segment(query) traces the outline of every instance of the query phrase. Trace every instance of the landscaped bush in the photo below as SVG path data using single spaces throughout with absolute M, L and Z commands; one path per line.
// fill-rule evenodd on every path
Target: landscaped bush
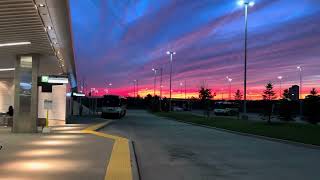
M 294 107 L 295 103 L 288 99 L 281 99 L 279 102 L 279 104 L 278 109 L 279 115 L 278 115 L 280 120 L 285 121 L 293 121 L 294 119 Z
M 320 96 L 316 95 L 310 95 L 305 98 L 303 109 L 304 109 L 304 119 L 310 123 L 313 124 L 319 123 L 320 121 Z

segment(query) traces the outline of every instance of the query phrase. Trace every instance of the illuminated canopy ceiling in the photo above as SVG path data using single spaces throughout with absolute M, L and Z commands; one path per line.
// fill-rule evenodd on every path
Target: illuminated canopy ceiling
M 51 74 L 66 73 L 70 75 L 73 80 L 73 86 L 75 86 L 76 79 L 72 44 L 71 41 L 71 33 L 69 23 L 68 4 L 66 0 L 0 0 L 0 60 L 1 58 L 0 68 L 11 68 L 14 66 L 14 62 L 16 55 L 31 54 L 37 54 L 41 55 L 40 62 L 40 72 L 44 74 Z M 7 73 L 1 73 L 0 78 L 8 78 L 13 76 L 12 71 Z

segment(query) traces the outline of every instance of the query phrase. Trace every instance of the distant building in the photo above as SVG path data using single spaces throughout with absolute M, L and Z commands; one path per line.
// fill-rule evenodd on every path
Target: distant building
M 299 100 L 299 86 L 297 85 L 293 85 L 293 86 L 289 88 L 289 92 L 290 98 L 291 100 L 295 101 Z

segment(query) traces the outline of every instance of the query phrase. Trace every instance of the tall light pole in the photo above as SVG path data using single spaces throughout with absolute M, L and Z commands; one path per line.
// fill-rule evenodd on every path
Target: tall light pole
M 148 88 L 145 88 L 145 94 L 147 94 L 148 92 Z M 145 96 L 146 96 L 147 95 L 145 95 Z
M 136 91 L 135 92 L 136 85 L 135 81 L 137 80 L 134 80 L 133 83 L 133 97 L 135 97 Z
M 224 100 L 224 89 L 222 87 L 221 91 L 222 95 L 222 100 Z
M 180 97 L 182 98 L 183 95 L 181 94 L 183 93 L 182 90 L 183 84 L 184 83 L 180 82 Z
M 226 78 L 229 84 L 229 100 L 231 100 L 231 84 L 232 80 L 228 75 Z
M 162 104 L 162 79 L 163 69 L 164 68 L 160 67 L 160 95 L 159 102 L 160 100 L 159 107 L 160 111 L 162 111 L 161 102 Z
M 184 84 L 185 86 L 185 99 L 187 99 L 187 94 L 186 96 L 187 92 L 186 85 L 186 79 Z
M 156 90 L 156 78 L 158 69 L 153 68 L 152 71 L 154 71 L 154 96 L 155 98 Z
M 280 82 L 279 95 L 279 99 L 283 98 L 282 97 L 282 79 L 283 77 L 282 76 L 278 76 L 279 82 Z
M 136 97 L 140 96 L 139 95 L 139 83 L 138 82 L 140 81 L 136 80 Z
M 299 95 L 300 109 L 299 107 L 300 111 L 300 116 L 301 118 L 303 113 L 302 100 L 302 91 L 303 93 L 302 88 L 302 67 L 301 66 L 297 66 L 297 68 L 299 72 L 300 85 L 299 90 Z
M 138 81 L 139 80 L 135 80 L 133 81 L 134 83 L 134 87 L 135 85 L 134 92 L 135 90 L 134 97 L 138 97 L 139 95 Z
M 108 84 L 110 88 L 109 93 L 110 95 L 112 84 L 111 82 Z
M 248 9 L 249 5 L 251 7 L 255 5 L 254 1 L 243 0 L 239 0 L 237 4 L 243 7 L 244 5 L 245 15 L 245 45 L 244 60 L 245 58 L 244 67 L 244 105 L 243 111 L 245 117 L 246 116 L 247 110 L 246 103 L 247 105 L 247 42 L 248 24 Z
M 134 84 L 134 97 L 137 97 L 138 95 L 139 90 L 138 89 L 138 80 L 135 79 L 133 82 Z
M 170 86 L 169 84 L 170 88 L 170 94 L 169 107 L 169 111 L 171 111 L 171 107 L 172 95 L 172 70 L 173 56 L 174 55 L 177 53 L 173 51 L 167 51 L 167 55 L 171 56 L 170 57 Z
M 302 99 L 302 68 L 303 67 L 299 66 L 297 68 L 299 72 L 300 83 L 299 92 L 299 99 Z

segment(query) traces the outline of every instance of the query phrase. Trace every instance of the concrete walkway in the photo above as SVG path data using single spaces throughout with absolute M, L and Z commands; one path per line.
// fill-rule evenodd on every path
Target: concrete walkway
M 52 127 L 53 133 L 49 134 L 12 134 L 8 128 L 0 127 L 0 144 L 2 148 L 0 151 L 0 179 L 3 180 L 54 180 L 58 179 L 61 180 L 68 179 L 83 180 L 92 179 L 97 180 L 105 178 L 106 168 L 108 164 L 113 145 L 113 140 L 89 134 L 85 134 L 80 131 L 89 125 L 60 125 Z

